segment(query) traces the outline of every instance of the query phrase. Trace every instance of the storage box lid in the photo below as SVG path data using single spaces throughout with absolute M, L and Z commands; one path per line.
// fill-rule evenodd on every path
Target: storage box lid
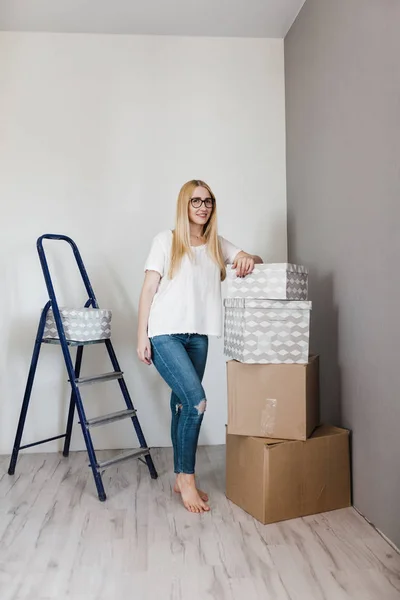
M 312 301 L 280 300 L 274 300 L 243 298 L 226 298 L 223 305 L 227 308 L 243 308 L 285 310 L 312 310 Z
M 308 274 L 308 269 L 304 266 L 291 263 L 263 263 L 261 264 L 256 264 L 254 267 L 254 272 L 256 273 L 262 271 L 284 271 L 293 273 L 304 274 Z M 233 273 L 233 276 L 235 276 L 235 270 L 228 269 L 229 274 Z

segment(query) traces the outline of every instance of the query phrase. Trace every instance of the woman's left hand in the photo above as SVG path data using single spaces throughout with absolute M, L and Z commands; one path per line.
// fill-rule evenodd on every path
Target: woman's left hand
M 236 269 L 236 273 L 238 277 L 244 277 L 249 274 L 254 270 L 255 260 L 250 254 L 245 256 L 240 256 L 235 259 L 232 266 L 233 269 Z

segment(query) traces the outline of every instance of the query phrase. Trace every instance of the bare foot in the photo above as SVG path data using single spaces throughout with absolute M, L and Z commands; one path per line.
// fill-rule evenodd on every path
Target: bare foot
M 177 477 L 176 486 L 181 494 L 182 500 L 185 507 L 188 511 L 195 513 L 209 512 L 210 508 L 202 498 L 200 497 L 199 492 L 196 487 L 194 475 L 180 473 Z
M 208 502 L 209 498 L 208 494 L 200 489 L 196 487 L 198 493 L 200 497 L 204 502 Z M 174 487 L 174 492 L 179 493 L 181 493 L 177 483 L 176 481 Z

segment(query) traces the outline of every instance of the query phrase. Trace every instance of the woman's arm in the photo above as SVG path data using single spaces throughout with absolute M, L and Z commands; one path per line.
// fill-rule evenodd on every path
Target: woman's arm
M 257 255 L 252 255 L 242 251 L 237 254 L 233 263 L 232 268 L 236 268 L 237 276 L 243 277 L 249 274 L 253 271 L 255 264 L 263 264 L 263 259 Z
M 150 308 L 161 278 L 161 276 L 158 272 L 148 270 L 146 273 L 139 301 L 138 320 L 138 333 L 137 352 L 139 359 L 147 365 L 151 365 L 151 348 L 150 341 L 148 337 L 148 321 L 150 312 Z

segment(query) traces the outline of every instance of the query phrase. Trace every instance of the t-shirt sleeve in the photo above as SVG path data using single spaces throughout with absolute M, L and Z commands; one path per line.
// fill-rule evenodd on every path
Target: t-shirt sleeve
M 153 240 L 148 256 L 145 263 L 144 270 L 146 271 L 150 270 L 158 272 L 162 277 L 164 276 L 165 266 L 165 249 L 157 235 Z
M 235 258 L 240 251 L 241 253 L 241 249 L 237 247 L 233 244 L 221 236 L 219 236 L 221 249 L 225 264 L 229 264 L 233 263 Z

